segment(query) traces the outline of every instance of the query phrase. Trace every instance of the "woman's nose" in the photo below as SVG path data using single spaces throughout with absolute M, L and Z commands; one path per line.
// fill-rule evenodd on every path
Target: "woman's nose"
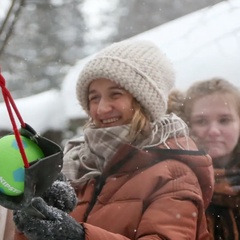
M 105 114 L 111 111 L 112 109 L 111 103 L 108 101 L 104 99 L 101 99 L 99 102 L 97 110 L 97 114 L 100 115 Z
M 212 124 L 211 123 L 208 129 L 208 134 L 212 136 L 219 135 L 221 131 L 219 125 L 215 123 Z

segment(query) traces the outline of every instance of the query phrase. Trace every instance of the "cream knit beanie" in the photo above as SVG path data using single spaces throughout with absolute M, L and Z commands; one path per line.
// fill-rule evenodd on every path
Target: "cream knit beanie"
M 88 88 L 90 83 L 94 80 L 102 78 L 111 80 L 118 84 L 132 94 L 142 106 L 150 117 L 151 121 L 159 120 L 166 114 L 168 94 L 174 85 L 174 72 L 170 62 L 157 46 L 150 42 L 146 41 L 134 41 L 126 40 L 121 42 L 115 43 L 104 49 L 85 65 L 79 77 L 76 88 L 77 99 L 78 99 L 83 109 L 88 113 Z

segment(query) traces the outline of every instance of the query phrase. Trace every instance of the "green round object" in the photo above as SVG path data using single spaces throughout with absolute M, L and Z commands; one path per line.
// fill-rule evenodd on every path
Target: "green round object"
M 0 192 L 6 195 L 11 196 L 18 196 L 24 192 L 24 188 L 25 170 L 23 160 L 16 140 L 14 135 L 8 135 L 0 138 Z M 40 159 L 44 157 L 43 151 L 40 148 L 35 142 L 26 137 L 21 136 L 21 138 L 26 156 L 29 163 Z

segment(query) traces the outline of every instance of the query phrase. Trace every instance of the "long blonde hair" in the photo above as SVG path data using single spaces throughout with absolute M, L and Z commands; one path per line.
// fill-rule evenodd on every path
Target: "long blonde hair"
M 148 131 L 150 126 L 149 127 L 150 120 L 142 107 L 137 101 L 136 99 L 133 99 L 133 104 L 134 114 L 131 123 L 131 127 L 129 133 L 129 138 L 132 143 L 137 137 L 140 133 L 146 136 L 150 132 Z

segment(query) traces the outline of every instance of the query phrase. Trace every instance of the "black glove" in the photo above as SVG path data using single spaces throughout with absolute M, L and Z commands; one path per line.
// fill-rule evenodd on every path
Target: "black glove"
M 14 221 L 18 230 L 24 233 L 26 237 L 30 240 L 44 240 L 42 239 L 51 240 L 85 240 L 85 234 L 83 226 L 66 213 L 54 207 L 47 205 L 42 198 L 38 197 L 32 199 L 30 206 L 37 212 L 40 218 L 35 216 L 37 215 L 31 213 L 31 211 L 24 210 L 20 210 L 14 211 L 13 218 Z
M 52 206 L 57 208 L 68 213 L 72 211 L 75 207 L 77 203 L 78 200 L 75 191 L 67 180 L 63 173 L 59 173 L 57 180 L 53 182 L 52 186 L 47 189 L 43 194 L 42 197 L 49 206 Z

